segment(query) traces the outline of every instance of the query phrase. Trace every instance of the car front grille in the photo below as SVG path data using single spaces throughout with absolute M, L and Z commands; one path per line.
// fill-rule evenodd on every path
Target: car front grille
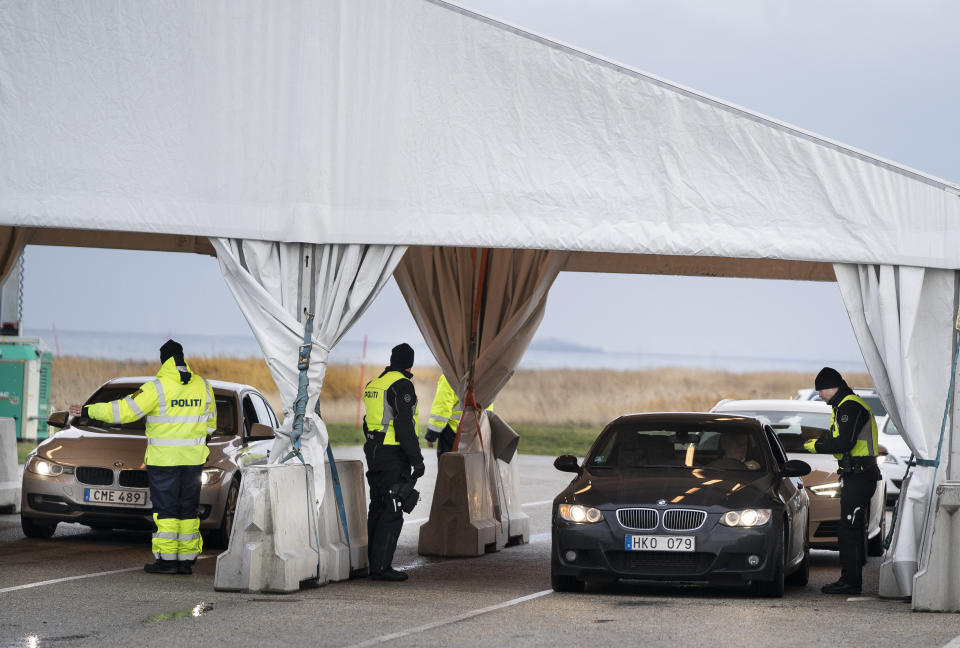
M 114 472 L 110 469 L 97 467 L 81 466 L 76 469 L 77 480 L 82 483 L 93 485 L 112 485 L 114 480 Z
M 618 522 L 625 528 L 639 530 L 652 530 L 656 528 L 658 523 L 658 514 L 655 509 L 643 508 L 631 508 L 627 509 L 617 509 L 617 516 Z
M 715 557 L 712 553 L 699 552 L 611 551 L 606 553 L 608 560 L 617 571 L 626 572 L 635 572 L 646 575 L 693 575 L 705 572 L 710 566 Z
M 122 470 L 119 474 L 118 484 L 122 486 L 144 488 L 148 486 L 147 470 Z
M 706 512 L 700 510 L 678 509 L 671 509 L 664 512 L 663 517 L 663 525 L 666 530 L 675 531 L 688 531 L 700 528 L 704 523 L 707 516 Z

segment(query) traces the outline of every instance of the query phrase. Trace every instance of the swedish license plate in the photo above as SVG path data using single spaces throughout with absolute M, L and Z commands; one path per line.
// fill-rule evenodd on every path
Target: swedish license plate
M 638 535 L 625 535 L 625 549 L 628 551 L 660 551 L 691 552 L 695 552 L 695 536 Z
M 84 488 L 84 501 L 90 503 L 121 506 L 137 506 L 144 507 L 149 505 L 148 491 L 109 489 Z

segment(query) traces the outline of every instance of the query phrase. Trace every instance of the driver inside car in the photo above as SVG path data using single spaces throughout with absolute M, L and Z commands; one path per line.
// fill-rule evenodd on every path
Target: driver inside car
M 720 447 L 723 453 L 721 457 L 711 463 L 710 467 L 735 469 L 760 470 L 760 463 L 752 458 L 748 457 L 749 445 L 749 436 L 745 434 L 726 432 L 720 436 Z

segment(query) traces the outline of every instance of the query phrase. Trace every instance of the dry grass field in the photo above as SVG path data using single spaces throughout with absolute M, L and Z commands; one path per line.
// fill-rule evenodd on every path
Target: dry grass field
M 812 387 L 814 373 L 758 372 L 739 373 L 683 368 L 660 368 L 640 371 L 590 370 L 523 370 L 516 373 L 494 404 L 497 410 L 510 423 L 597 427 L 622 413 L 650 411 L 706 411 L 722 398 L 790 398 L 798 388 Z M 77 357 L 54 358 L 51 396 L 54 409 L 65 409 L 69 404 L 82 402 L 95 388 L 112 377 L 128 375 L 153 375 L 158 367 L 155 363 L 122 361 Z M 282 409 L 277 392 L 264 361 L 259 358 L 196 357 L 188 359 L 192 367 L 207 378 L 247 383 L 262 391 L 279 414 Z M 320 404 L 326 421 L 333 423 L 354 423 L 357 411 L 357 399 L 361 384 L 360 366 L 332 365 L 328 368 Z M 438 367 L 416 367 L 414 382 L 421 401 L 420 420 L 426 423 L 439 372 Z M 846 376 L 852 386 L 872 386 L 872 381 L 865 373 Z M 382 371 L 382 367 L 367 366 L 363 371 L 363 380 L 368 381 Z

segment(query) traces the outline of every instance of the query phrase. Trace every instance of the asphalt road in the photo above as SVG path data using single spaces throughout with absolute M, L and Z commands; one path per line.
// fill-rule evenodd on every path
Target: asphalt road
M 624 582 L 582 594 L 555 594 L 549 589 L 549 501 L 570 478 L 552 469 L 550 457 L 520 456 L 521 491 L 531 522 L 531 543 L 476 558 L 439 560 L 420 557 L 416 552 L 419 522 L 427 518 L 430 489 L 406 523 L 394 564 L 408 571 L 411 580 L 397 584 L 362 579 L 281 595 L 214 592 L 215 552 L 206 553 L 191 576 L 160 576 L 144 574 L 141 567 L 149 558 L 149 533 L 96 532 L 80 525 L 61 525 L 51 541 L 28 540 L 20 532 L 18 516 L 0 516 L 0 647 L 119 646 L 304 646 L 541 646 L 545 645 L 772 646 L 861 645 L 866 646 L 944 646 L 960 634 L 960 615 L 913 613 L 908 603 L 876 599 L 878 558 L 871 559 L 865 573 L 865 596 L 851 599 L 821 595 L 818 588 L 838 576 L 839 566 L 835 552 L 813 551 L 811 581 L 806 588 L 789 588 L 783 600 L 758 599 L 743 591 Z M 339 457 L 357 457 L 357 448 L 336 450 Z M 424 484 L 432 484 L 436 462 L 430 462 Z

